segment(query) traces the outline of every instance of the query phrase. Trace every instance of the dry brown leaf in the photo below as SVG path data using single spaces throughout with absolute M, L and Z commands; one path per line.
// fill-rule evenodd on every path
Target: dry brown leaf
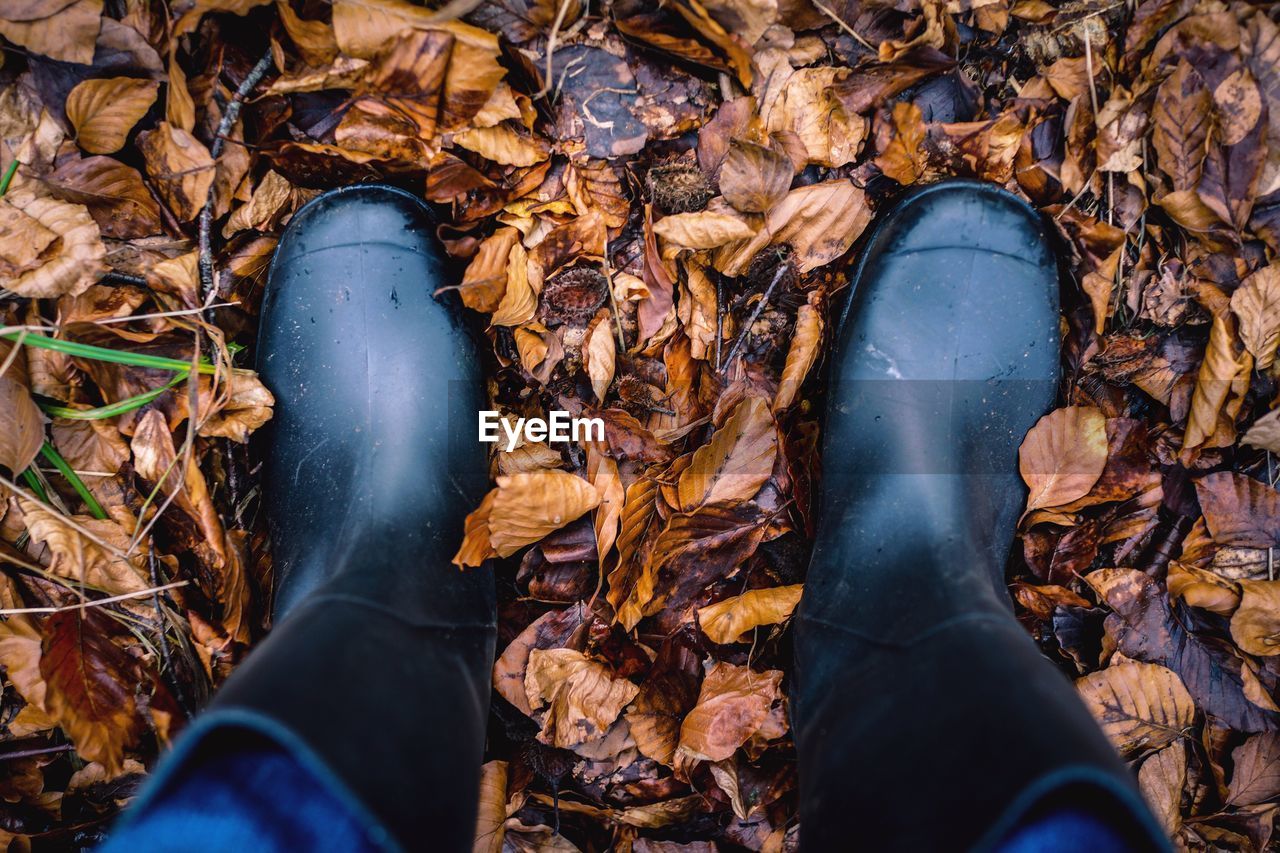
M 739 404 L 725 424 L 713 434 L 709 442 L 694 452 L 689 466 L 680 476 L 677 488 L 677 511 L 689 513 L 707 504 L 747 500 L 753 496 L 768 478 L 772 470 L 777 450 L 777 432 L 767 402 L 758 398 L 750 398 Z
M 912 185 L 923 177 L 927 163 L 927 153 L 924 147 L 927 134 L 920 108 L 910 101 L 903 101 L 894 105 L 892 117 L 895 134 L 875 161 L 884 174 L 904 185 Z
M 614 677 L 608 667 L 575 650 L 563 649 L 531 650 L 525 678 L 525 686 L 530 707 L 536 712 L 546 706 L 546 716 L 538 740 L 553 746 L 568 748 L 599 739 L 607 732 L 622 711 L 636 696 L 638 688 L 628 680 Z
M 1184 58 L 1156 92 L 1155 131 L 1151 136 L 1161 170 L 1171 179 L 1175 191 L 1193 191 L 1199 181 L 1213 115 L 1210 93 L 1196 69 Z
M 75 129 L 77 142 L 83 150 L 92 154 L 111 154 L 121 149 L 133 127 L 150 109 L 158 94 L 159 82 L 152 80 L 117 77 L 84 80 L 73 88 L 67 98 L 66 107 L 67 116 Z
M 871 214 L 863 191 L 847 180 L 834 180 L 801 187 L 791 191 L 765 215 L 765 223 L 750 240 L 721 247 L 713 255 L 714 267 L 728 275 L 737 276 L 745 273 L 754 257 L 767 246 L 786 244 L 792 248 L 792 260 L 798 272 L 806 272 L 835 260 L 846 253 L 870 222 Z
M 1176 561 L 1170 561 L 1167 581 L 1170 598 L 1182 598 L 1189 606 L 1198 607 L 1225 616 L 1230 616 L 1239 605 L 1241 596 L 1238 586 L 1215 573 Z
M 1197 378 L 1183 442 L 1184 450 L 1189 451 L 1199 447 L 1217 431 L 1222 413 L 1232 417 L 1248 388 L 1253 364 L 1252 356 L 1240 346 L 1233 319 L 1224 314 L 1214 317 L 1207 348 Z
M 223 229 L 223 237 L 230 237 L 243 230 L 274 231 L 281 221 L 309 197 L 310 193 L 295 188 L 289 181 L 274 170 L 269 170 L 255 189 L 249 201 L 236 210 L 229 218 Z
M 495 126 L 471 128 L 453 135 L 454 144 L 480 155 L 501 165 L 524 167 L 532 166 L 545 160 L 550 156 L 550 150 L 539 137 L 524 134 L 511 127 L 509 122 Z
M 102 236 L 123 239 L 131 239 L 155 235 L 161 231 L 160 207 L 150 193 L 138 171 L 109 157 L 95 156 L 66 162 L 44 179 L 55 198 L 85 206 L 98 225 Z
M 536 312 L 541 285 L 540 270 L 532 267 L 527 249 L 517 240 L 511 243 L 505 268 L 506 282 L 502 297 L 490 320 L 493 325 L 518 326 L 529 322 Z
M 490 553 L 505 557 L 557 530 L 599 505 L 601 496 L 586 480 L 564 471 L 543 469 L 497 478 L 497 488 L 491 491 L 479 508 L 468 516 L 463 545 L 452 561 L 460 566 L 477 566 L 485 558 L 478 555 Z
M 0 463 L 15 475 L 30 466 L 39 452 L 44 439 L 44 417 L 31 396 L 30 391 L 25 351 L 14 342 L 0 340 L 0 366 L 8 366 L 0 375 Z
M 1107 461 L 1106 417 L 1097 408 L 1072 406 L 1056 410 L 1041 418 L 1028 433 L 1019 450 L 1019 469 L 1030 490 L 1026 511 L 1064 505 L 1087 495 L 1101 476 Z
M 866 124 L 862 116 L 846 111 L 832 87 L 850 73 L 846 68 L 824 67 L 792 69 L 786 56 L 780 50 L 757 54 L 756 63 L 761 66 L 760 85 L 756 93 L 761 121 L 766 134 L 794 132 L 807 152 L 809 164 L 836 167 L 852 162 L 857 156 L 866 132 Z
M 1259 418 L 1246 433 L 1241 440 L 1243 444 L 1268 450 L 1275 454 L 1280 454 L 1280 409 L 1276 409 Z
M 612 323 L 607 315 L 598 318 L 588 330 L 583 347 L 583 363 L 598 402 L 603 403 L 607 391 L 614 379 L 616 350 Z
M 471 853 L 501 853 L 503 846 L 507 808 L 508 762 L 495 760 L 484 763 L 481 768 L 480 787 L 478 802 L 477 825 Z
M 748 668 L 716 660 L 706 672 L 697 703 L 682 722 L 675 761 L 679 764 L 697 761 L 720 761 L 728 758 L 769 723 L 771 715 L 781 702 L 780 684 L 784 673 L 777 670 L 755 671 Z
M 1143 761 L 1138 773 L 1139 788 L 1156 818 L 1170 837 L 1175 836 L 1181 824 L 1181 808 L 1182 792 L 1186 783 L 1187 769 L 1186 746 L 1179 740 L 1160 750 Z
M 1078 679 L 1076 685 L 1080 695 L 1117 750 L 1126 755 L 1141 749 L 1161 748 L 1181 738 L 1194 719 L 1196 707 L 1177 673 L 1156 664 L 1126 662 L 1117 664 Z
M 1280 491 L 1248 476 L 1232 472 L 1217 472 L 1195 480 L 1195 488 L 1209 532 L 1215 542 L 1222 545 L 1264 548 L 1280 546 Z
M 1229 804 L 1239 807 L 1273 800 L 1280 791 L 1280 736 L 1275 732 L 1263 732 L 1252 736 L 1232 752 L 1233 771 L 1226 799 Z
M 165 122 L 160 122 L 155 129 L 139 134 L 137 144 L 146 160 L 147 173 L 161 198 L 180 221 L 188 222 L 194 219 L 207 200 L 216 175 L 215 164 L 207 148 L 188 132 Z
M 1239 335 L 1246 349 L 1253 357 L 1258 370 L 1265 370 L 1273 364 L 1280 344 L 1280 263 L 1274 263 L 1252 273 L 1232 295 L 1230 305 L 1239 323 Z
M 1250 654 L 1265 656 L 1280 654 L 1280 581 L 1265 581 L 1243 580 L 1239 582 L 1241 592 L 1240 604 L 1231 619 L 1230 626 L 1231 635 L 1241 650 Z
M 150 586 L 145 553 L 138 549 L 128 560 L 123 556 L 130 546 L 130 537 L 117 522 L 78 515 L 70 516 L 75 528 L 63 517 L 21 497 L 19 501 L 31 539 L 43 544 L 50 550 L 51 560 L 48 568 L 51 573 L 74 582 L 83 582 L 110 595 L 121 595 L 146 590 Z
M 0 9 L 0 34 L 11 41 L 36 53 L 58 61 L 88 65 L 93 64 L 96 42 L 101 25 L 103 6 L 102 0 L 77 0 L 67 3 L 56 0 L 47 0 L 42 4 L 47 14 L 34 10 L 19 19 L 8 8 Z
M 37 197 L 24 189 L 9 192 L 0 202 L 0 285 L 21 296 L 44 298 L 81 294 L 89 288 L 106 268 L 103 260 L 106 252 L 98 226 L 85 207 L 46 197 Z
M 666 216 L 653 224 L 653 232 L 662 242 L 664 256 L 670 257 L 680 250 L 712 249 L 733 242 L 750 239 L 757 231 L 753 226 L 730 210 L 709 210 Z
M 721 644 L 738 642 L 748 632 L 758 626 L 776 624 L 787 620 L 800 601 L 803 584 L 757 589 L 721 601 L 698 610 L 698 621 L 703 632 L 712 642 Z
M 725 200 L 738 210 L 751 213 L 765 213 L 785 196 L 790 188 L 794 172 L 791 161 L 785 154 L 746 140 L 734 139 L 731 143 L 720 172 L 719 186 Z
M 779 389 L 772 406 L 774 413 L 782 411 L 791 405 L 820 352 L 823 336 L 823 324 L 821 312 L 812 300 L 798 308 L 795 326 L 779 385 Z

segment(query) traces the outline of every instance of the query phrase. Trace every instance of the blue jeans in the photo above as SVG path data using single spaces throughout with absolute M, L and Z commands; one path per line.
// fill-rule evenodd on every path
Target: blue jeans
M 136 853 L 140 851 L 179 851 L 183 853 L 297 853 L 301 851 L 342 851 L 346 853 L 372 853 L 383 848 L 374 840 L 380 836 L 316 775 L 263 737 L 226 752 L 195 753 L 139 813 L 130 814 L 100 849 L 104 853 Z M 1100 818 L 1066 803 L 1048 809 L 1017 827 L 998 848 L 999 853 L 1070 853 L 1085 849 L 1093 853 L 1126 853 L 1129 849 L 1119 833 Z M 431 848 L 430 839 L 422 839 L 422 848 Z

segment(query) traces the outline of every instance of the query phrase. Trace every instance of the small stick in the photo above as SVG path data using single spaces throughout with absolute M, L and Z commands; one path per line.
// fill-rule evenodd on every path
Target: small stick
M 859 34 L 846 22 L 841 18 L 830 8 L 818 0 L 811 0 L 812 4 L 821 12 L 830 18 L 842 29 L 860 44 L 872 52 L 878 55 L 878 48 L 872 45 L 863 37 Z
M 272 50 L 268 49 L 237 89 L 228 103 L 217 130 L 210 152 L 215 164 L 234 125 L 239 116 L 244 100 L 273 64 Z M 211 231 L 213 216 L 214 188 L 212 184 L 199 217 L 199 250 L 198 263 L 202 290 L 206 298 L 206 304 L 212 302 L 215 293 L 214 282 Z
M 723 368 L 731 363 L 754 323 L 768 303 L 777 285 L 780 281 L 788 268 L 788 261 L 783 261 L 779 266 L 771 282 L 735 340 L 734 344 L 720 367 Z

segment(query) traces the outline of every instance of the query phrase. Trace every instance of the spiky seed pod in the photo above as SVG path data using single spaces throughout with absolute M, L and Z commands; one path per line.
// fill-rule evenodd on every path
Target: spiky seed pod
M 693 212 L 703 210 L 715 193 L 705 174 L 695 165 L 677 162 L 657 165 L 650 168 L 647 177 L 650 200 L 664 212 L 670 214 Z
M 608 278 L 594 267 L 578 266 L 560 273 L 549 280 L 544 287 L 541 299 L 539 312 L 542 320 L 549 325 L 566 324 L 573 326 L 585 326 L 608 298 Z

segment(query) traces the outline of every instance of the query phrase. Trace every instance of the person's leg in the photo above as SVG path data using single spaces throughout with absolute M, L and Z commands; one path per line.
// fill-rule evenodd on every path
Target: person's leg
M 870 238 L 832 358 L 831 398 L 826 425 L 821 523 L 797 621 L 792 714 L 799 755 L 802 847 L 810 851 L 844 848 L 851 837 L 867 850 L 1025 849 L 1034 827 L 1054 826 L 1045 805 L 1083 812 L 1134 849 L 1159 849 L 1163 843 L 1127 772 L 1065 678 L 1042 656 L 1014 618 L 1002 573 L 1025 494 L 1019 479 L 1017 449 L 1025 433 L 1056 399 L 1058 368 L 1058 273 L 1041 221 L 1029 207 L 996 187 L 960 181 L 936 185 L 906 199 Z
M 172 802 L 173 792 L 214 754 L 255 749 L 264 738 L 294 761 L 382 847 L 430 845 L 439 851 L 471 848 L 496 634 L 493 578 L 485 572 L 462 573 L 450 564 L 467 510 L 478 502 L 487 484 L 484 454 L 467 430 L 484 401 L 480 365 L 457 308 L 432 298 L 447 279 L 424 203 L 395 189 L 366 186 L 326 193 L 298 212 L 280 242 L 264 300 L 258 346 L 258 367 L 277 404 L 264 464 L 264 508 L 270 525 L 276 586 L 273 632 L 235 673 L 161 767 L 129 818 L 141 824 Z M 298 806 L 283 792 L 269 806 L 286 824 Z

